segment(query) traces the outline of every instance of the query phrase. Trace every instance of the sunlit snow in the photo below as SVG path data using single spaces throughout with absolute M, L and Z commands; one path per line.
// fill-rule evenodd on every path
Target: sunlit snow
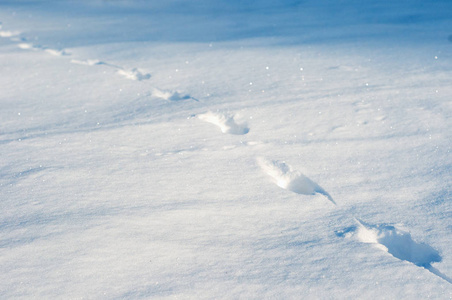
M 452 295 L 452 209 L 451 196 L 452 2 L 447 0 L 424 1 L 288 0 L 277 1 L 199 0 L 94 0 L 90 1 L 0 0 L 0 271 L 0 299 L 449 299 Z

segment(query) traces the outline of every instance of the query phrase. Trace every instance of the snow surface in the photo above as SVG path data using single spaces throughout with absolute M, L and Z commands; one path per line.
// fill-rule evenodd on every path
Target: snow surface
M 156 299 L 449 299 L 452 295 L 451 112 L 452 84 L 452 2 L 446 0 L 428 1 L 286 0 L 280 1 L 198 0 L 194 1 L 94 0 L 90 1 L 0 0 L 0 204 L 0 299 Z

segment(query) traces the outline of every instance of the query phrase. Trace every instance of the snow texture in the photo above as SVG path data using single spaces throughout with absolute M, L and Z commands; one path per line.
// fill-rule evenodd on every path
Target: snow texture
M 0 238 L 0 299 L 376 299 L 449 299 L 452 295 L 452 195 L 451 191 L 452 63 L 452 2 L 448 0 L 423 1 L 291 0 L 272 1 L 206 0 L 94 0 L 88 1 L 0 0 Z

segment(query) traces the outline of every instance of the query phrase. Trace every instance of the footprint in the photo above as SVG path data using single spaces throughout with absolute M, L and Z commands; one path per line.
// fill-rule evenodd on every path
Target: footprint
M 72 58 L 71 63 L 76 64 L 90 66 L 102 65 L 105 66 L 120 70 L 123 70 L 123 68 L 119 66 L 113 64 L 98 60 L 99 59 L 95 59 L 79 60 L 73 59 Z
M 142 71 L 137 68 L 131 69 L 132 70 L 127 70 L 120 66 L 112 64 L 102 61 L 96 59 L 92 59 L 82 60 L 72 59 L 71 63 L 82 65 L 90 66 L 101 65 L 117 69 L 117 74 L 121 75 L 128 79 L 135 80 L 139 81 L 144 80 L 151 78 L 151 74 L 142 72 Z
M 33 46 L 35 45 L 28 43 L 20 43 L 16 45 L 18 46 L 18 47 L 25 50 L 36 50 L 40 47 Z
M 36 51 L 38 50 L 42 50 L 52 55 L 57 56 L 63 56 L 70 55 L 70 53 L 68 53 L 64 50 L 53 49 L 51 48 L 45 47 L 38 45 L 33 45 L 32 43 L 28 43 L 25 42 L 17 44 L 18 47 L 25 50 L 32 50 Z
M 187 94 L 181 93 L 177 91 L 163 91 L 155 88 L 152 93 L 152 97 L 153 96 L 160 99 L 171 101 L 177 101 L 188 100 L 193 99 L 191 100 L 199 101 Z
M 329 200 L 336 205 L 336 203 L 330 195 L 324 189 L 300 172 L 292 169 L 289 165 L 284 162 L 278 161 L 269 161 L 262 158 L 258 158 L 258 163 L 263 170 L 272 178 L 275 184 L 284 189 L 286 189 L 299 194 L 308 195 L 313 195 L 317 193 L 324 195 Z
M 210 111 L 208 112 L 197 116 L 199 119 L 209 123 L 211 123 L 219 127 L 223 133 L 227 133 L 237 135 L 243 135 L 249 133 L 249 128 L 244 124 L 239 124 L 234 120 L 234 116 L 230 116 L 226 114 L 220 113 L 215 113 Z
M 20 32 L 16 31 L 0 31 L 0 37 L 5 38 L 9 38 L 14 37 L 20 34 Z
M 97 65 L 101 65 L 105 64 L 105 63 L 101 61 L 96 59 L 80 60 L 73 59 L 72 58 L 71 63 L 82 65 L 92 66 Z
M 419 243 L 413 240 L 410 234 L 395 227 L 390 225 L 371 225 L 356 219 L 358 225 L 346 228 L 340 231 L 335 232 L 338 237 L 350 237 L 355 236 L 360 242 L 372 244 L 384 251 L 401 260 L 411 262 L 417 266 L 422 267 L 428 270 L 432 273 L 452 284 L 452 280 L 447 276 L 432 266 L 431 264 L 435 262 L 440 262 L 442 258 L 437 250 L 424 243 Z
M 49 48 L 43 48 L 44 51 L 52 55 L 57 56 L 66 56 L 71 54 L 67 52 L 64 49 L 62 50 L 53 49 Z
M 117 71 L 117 73 L 129 79 L 134 80 L 139 80 L 137 81 L 146 80 L 150 78 L 151 78 L 151 74 L 141 72 L 139 69 L 135 68 L 131 70 L 129 70 L 121 69 Z

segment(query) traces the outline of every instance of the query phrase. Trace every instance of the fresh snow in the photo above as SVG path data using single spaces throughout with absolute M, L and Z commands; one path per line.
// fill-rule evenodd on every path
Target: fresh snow
M 449 0 L 423 1 L 312 1 L 167 0 L 163 1 L 119 0 L 61 1 L 39 0 L 0 1 L 0 200 L 0 299 L 449 299 L 452 295 L 451 113 L 452 85 L 452 4 Z

